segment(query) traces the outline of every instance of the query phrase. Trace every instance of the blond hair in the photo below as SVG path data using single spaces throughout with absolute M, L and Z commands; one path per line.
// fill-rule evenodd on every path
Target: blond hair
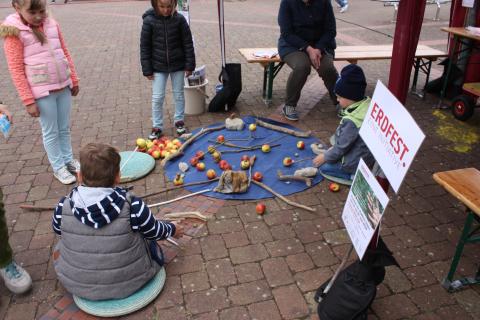
M 44 33 L 41 29 L 40 27 L 36 27 L 30 26 L 35 37 L 39 40 L 42 45 L 47 42 L 46 41 L 46 37 Z M 30 3 L 28 10 L 38 10 L 45 9 L 45 1 L 41 0 L 31 0 Z M 25 6 L 26 2 L 25 0 L 12 0 L 12 5 L 15 9 L 16 7 L 17 6 L 22 8 Z

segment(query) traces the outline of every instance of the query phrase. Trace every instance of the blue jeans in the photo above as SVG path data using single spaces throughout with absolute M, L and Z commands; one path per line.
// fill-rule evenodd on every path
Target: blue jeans
M 348 4 L 348 0 L 335 0 L 338 4 L 339 5 L 342 7 L 343 7 Z
M 154 79 L 152 85 L 152 115 L 153 127 L 161 129 L 163 128 L 163 107 L 165 96 L 165 90 L 168 77 L 170 75 L 172 86 L 173 96 L 175 104 L 174 123 L 184 120 L 185 99 L 184 96 L 184 71 L 176 71 L 178 72 L 166 73 L 154 73 Z
M 341 168 L 341 164 L 342 163 L 339 162 L 335 163 L 325 163 L 319 167 L 319 170 L 324 174 L 348 180 L 352 180 L 352 174 L 349 173 L 345 171 Z
M 44 146 L 50 163 L 54 171 L 57 171 L 69 162 L 73 160 L 70 131 L 70 121 L 71 101 L 72 101 L 70 88 L 67 87 L 59 91 L 51 92 L 48 96 L 35 100 L 40 112 L 40 121 L 42 132 Z

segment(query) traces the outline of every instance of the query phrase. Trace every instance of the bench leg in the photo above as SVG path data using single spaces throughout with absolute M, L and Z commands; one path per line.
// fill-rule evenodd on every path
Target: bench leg
M 474 213 L 469 210 L 468 209 L 468 213 L 461 236 L 458 242 L 452 262 L 447 277 L 443 280 L 442 286 L 450 292 L 456 291 L 467 285 L 475 284 L 480 282 L 480 268 L 474 277 L 468 277 L 457 280 L 453 280 L 453 278 L 462 254 L 465 243 L 471 243 L 480 242 L 480 237 L 473 237 L 471 232 L 472 230 L 472 225 L 474 220 L 479 220 Z
M 411 92 L 416 95 L 418 95 L 417 86 L 418 76 L 420 68 L 420 59 L 422 58 L 416 58 L 414 64 L 414 75 L 411 88 Z
M 391 22 L 394 23 L 396 22 L 397 18 L 398 8 L 398 4 L 396 3 L 393 4 L 394 10 L 393 17 Z
M 268 71 L 267 90 L 267 95 L 265 100 L 265 104 L 270 105 L 272 100 L 273 82 L 275 75 L 275 64 L 272 62 L 268 64 Z
M 435 21 L 439 21 L 440 19 L 439 17 L 441 5 L 439 1 L 436 2 L 437 9 L 436 7 L 436 12 L 435 16 L 433 20 Z
M 266 93 L 267 86 L 268 72 L 268 65 L 265 65 L 264 68 L 264 76 L 263 80 L 262 95 L 263 100 L 265 101 L 266 99 L 267 94 Z

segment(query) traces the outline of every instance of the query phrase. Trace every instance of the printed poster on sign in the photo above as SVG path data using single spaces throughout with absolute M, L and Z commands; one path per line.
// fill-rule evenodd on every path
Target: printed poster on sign
M 342 218 L 352 243 L 360 259 L 362 259 L 375 232 L 383 216 L 384 211 L 388 204 L 389 198 L 362 159 L 361 160 L 358 167 L 343 210 Z
M 359 133 L 363 140 L 369 148 L 378 163 L 388 179 L 393 189 L 397 192 L 413 160 L 425 137 L 422 131 L 409 113 L 405 108 L 387 88 L 378 80 L 370 105 Z

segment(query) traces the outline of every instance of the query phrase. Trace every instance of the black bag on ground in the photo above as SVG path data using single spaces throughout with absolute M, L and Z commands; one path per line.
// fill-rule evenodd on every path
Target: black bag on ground
M 317 308 L 318 315 L 321 320 L 362 320 L 367 319 L 368 309 L 375 298 L 378 285 L 383 282 L 385 274 L 385 266 L 394 265 L 399 265 L 385 244 L 380 238 L 376 249 L 368 249 L 362 261 L 357 261 L 342 270 L 328 293 L 324 294 L 324 291 L 330 279 L 320 286 L 315 295 L 315 301 L 322 299 Z
M 224 68 L 222 66 L 222 70 L 219 76 L 219 81 L 223 84 L 223 88 L 216 94 L 214 98 L 210 101 L 208 109 L 209 112 L 216 112 L 227 111 L 233 108 L 242 89 L 241 68 L 241 64 L 237 63 L 227 63 Z
M 450 72 L 446 89 L 446 98 L 451 99 L 456 96 L 462 93 L 462 89 L 461 85 L 457 84 L 457 80 L 463 77 L 463 72 L 459 69 L 457 65 L 453 64 Z M 428 82 L 425 87 L 425 91 L 432 94 L 440 95 L 444 81 L 448 66 L 449 58 L 447 58 L 438 64 L 444 66 L 442 76 L 438 78 Z

